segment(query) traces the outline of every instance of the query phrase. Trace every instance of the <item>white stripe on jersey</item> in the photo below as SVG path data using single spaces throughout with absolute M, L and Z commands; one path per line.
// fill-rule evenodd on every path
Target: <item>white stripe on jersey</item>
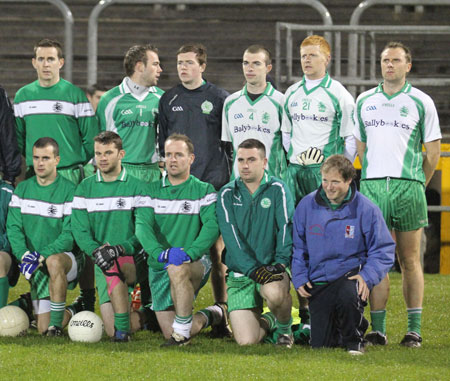
M 217 193 L 211 193 L 206 195 L 200 199 L 196 200 L 185 199 L 179 200 L 174 200 L 153 198 L 148 196 L 142 197 L 143 201 L 140 206 L 143 207 L 150 207 L 154 209 L 154 213 L 163 215 L 174 214 L 195 215 L 200 213 L 200 209 L 203 207 L 208 206 L 216 202 L 217 198 Z
M 64 216 L 71 214 L 72 206 L 72 202 L 68 202 L 60 204 L 47 202 L 38 200 L 26 199 L 22 199 L 13 193 L 13 195 L 10 202 L 9 207 L 15 208 L 19 208 L 22 214 L 33 215 L 50 218 L 61 218 Z
M 55 115 L 63 115 L 72 116 L 76 118 L 93 116 L 95 115 L 89 102 L 85 102 L 74 104 L 70 102 L 55 100 L 31 100 L 14 104 L 14 113 L 16 117 L 24 118 L 31 115 L 50 114 Z
M 142 206 L 142 196 L 120 196 L 97 198 L 87 198 L 78 196 L 74 196 L 72 209 L 86 210 L 88 213 L 97 212 L 124 211 L 129 211 L 134 208 Z

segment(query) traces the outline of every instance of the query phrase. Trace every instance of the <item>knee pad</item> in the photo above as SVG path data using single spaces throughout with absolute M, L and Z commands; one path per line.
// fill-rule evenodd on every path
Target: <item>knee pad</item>
M 116 261 L 115 260 L 114 264 L 111 269 L 110 269 L 104 273 L 106 278 L 108 295 L 111 296 L 111 294 L 115 287 L 122 281 L 119 275 L 121 272 L 120 267 L 124 264 L 129 263 L 134 264 L 134 260 L 133 257 L 129 256 L 124 256 L 126 257 L 119 257 L 116 263 Z

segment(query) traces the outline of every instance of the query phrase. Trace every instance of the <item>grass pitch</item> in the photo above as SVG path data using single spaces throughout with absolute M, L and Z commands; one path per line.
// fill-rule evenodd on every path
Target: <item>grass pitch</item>
M 181 348 L 160 349 L 159 345 L 164 341 L 161 335 L 142 331 L 134 335 L 132 342 L 124 344 L 111 343 L 106 336 L 97 344 L 72 343 L 68 337 L 58 338 L 45 338 L 30 330 L 27 336 L 18 338 L 0 338 L 0 380 L 204 380 L 337 380 L 450 380 L 450 331 L 448 327 L 450 312 L 449 302 L 450 276 L 425 275 L 425 294 L 422 333 L 424 341 L 421 349 L 402 348 L 399 343 L 406 331 L 406 312 L 402 296 L 400 274 L 393 273 L 391 277 L 391 295 L 389 300 L 387 330 L 390 345 L 382 348 L 369 348 L 364 356 L 354 357 L 339 349 L 313 350 L 307 347 L 295 346 L 291 351 L 266 344 L 241 348 L 230 339 L 222 340 L 210 340 L 205 332 L 194 338 L 192 345 Z M 200 293 L 196 306 L 196 310 L 212 303 L 211 291 L 209 283 Z M 27 284 L 22 278 L 17 287 L 10 290 L 10 300 L 14 300 L 19 294 L 27 291 Z M 69 293 L 69 302 L 78 295 L 77 291 Z

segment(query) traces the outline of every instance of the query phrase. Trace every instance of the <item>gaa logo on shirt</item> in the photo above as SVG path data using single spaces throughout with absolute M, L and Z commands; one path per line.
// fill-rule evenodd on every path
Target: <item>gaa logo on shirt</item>
M 63 110 L 63 104 L 59 102 L 56 102 L 53 106 L 53 108 L 52 106 L 53 111 L 58 112 L 62 112 Z
M 268 198 L 264 198 L 262 199 L 260 204 L 262 208 L 269 208 L 271 205 L 271 200 Z
M 265 125 L 266 124 L 269 122 L 270 118 L 270 114 L 266 112 L 264 112 L 262 116 L 262 121 Z
M 409 112 L 408 108 L 405 106 L 403 106 L 400 110 L 400 116 L 405 117 L 407 117 Z
M 47 210 L 49 216 L 55 216 L 57 213 L 57 209 L 54 205 L 50 205 Z
M 348 238 L 353 239 L 354 237 L 355 226 L 350 225 L 346 225 L 345 232 L 345 238 Z

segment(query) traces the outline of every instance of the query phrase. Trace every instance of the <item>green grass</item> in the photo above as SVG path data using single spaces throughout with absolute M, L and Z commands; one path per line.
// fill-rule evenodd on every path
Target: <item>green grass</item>
M 413 380 L 450 379 L 450 331 L 448 327 L 450 276 L 426 275 L 426 284 L 422 334 L 424 341 L 421 349 L 409 349 L 398 346 L 406 330 L 406 314 L 402 296 L 400 274 L 392 274 L 391 279 L 391 295 L 388 306 L 388 329 L 389 345 L 383 348 L 370 348 L 364 356 L 352 357 L 342 350 L 312 350 L 307 347 L 296 346 L 290 351 L 270 345 L 260 345 L 249 347 L 240 347 L 231 340 L 211 340 L 204 334 L 197 335 L 191 346 L 180 348 L 160 349 L 159 345 L 164 341 L 160 335 L 147 332 L 139 332 L 133 336 L 133 341 L 126 344 L 113 344 L 106 337 L 98 344 L 71 343 L 69 338 L 42 338 L 35 331 L 22 338 L 0 338 L 0 380 L 146 380 L 206 380 L 210 379 L 245 380 L 319 380 L 323 379 L 364 380 Z M 197 309 L 212 303 L 209 283 L 201 292 L 197 301 Z M 10 301 L 26 290 L 27 284 L 23 280 L 10 293 Z M 78 293 L 71 292 L 69 300 L 73 299 Z

